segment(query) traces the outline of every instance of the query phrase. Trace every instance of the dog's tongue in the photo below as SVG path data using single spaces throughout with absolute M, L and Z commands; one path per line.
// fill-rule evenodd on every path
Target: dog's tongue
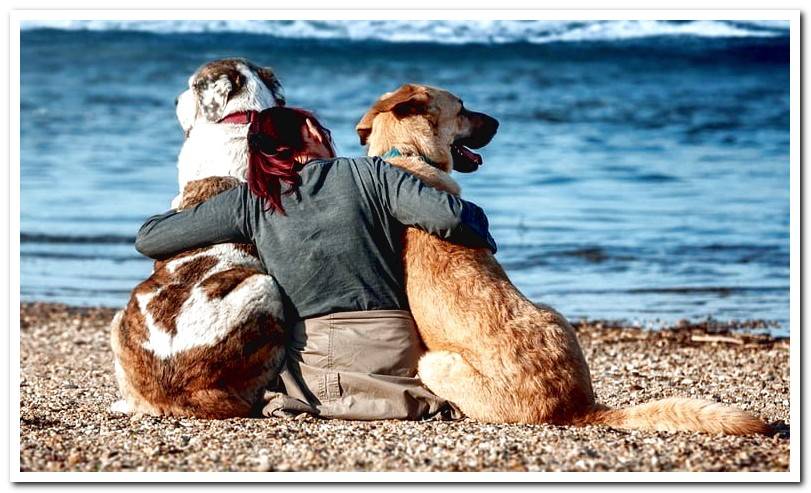
M 482 163 L 482 157 L 460 144 L 455 144 L 452 146 L 453 164 L 453 169 L 459 172 L 468 173 L 476 171 Z
M 456 145 L 457 148 L 462 155 L 468 160 L 472 163 L 478 166 L 482 164 L 482 157 L 478 154 L 473 152 L 465 146 L 461 145 Z

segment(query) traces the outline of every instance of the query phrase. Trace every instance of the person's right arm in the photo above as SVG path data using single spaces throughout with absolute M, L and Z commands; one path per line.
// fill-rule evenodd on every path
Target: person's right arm
M 413 226 L 452 242 L 468 246 L 489 248 L 494 254 L 497 250 L 497 246 L 489 231 L 488 219 L 482 209 L 473 203 L 462 199 L 450 193 L 433 188 L 411 174 L 376 157 L 372 162 L 373 168 L 377 174 L 378 190 L 384 205 L 393 217 L 404 225 Z
M 228 242 L 250 242 L 252 237 L 249 216 L 255 204 L 251 199 L 246 185 L 239 186 L 219 194 L 193 207 L 181 210 L 173 210 L 150 217 L 140 229 L 136 238 L 135 247 L 137 251 L 146 256 L 156 259 L 162 259 L 188 249 Z

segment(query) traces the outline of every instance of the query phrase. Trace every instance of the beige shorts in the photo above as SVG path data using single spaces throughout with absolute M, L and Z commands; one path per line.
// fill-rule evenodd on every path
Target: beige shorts
M 463 416 L 454 405 L 430 392 L 416 376 L 418 360 L 425 350 L 409 312 L 400 310 L 375 310 L 337 313 L 301 321 L 292 327 L 287 359 L 277 387 L 266 393 L 267 404 L 263 411 L 264 416 L 284 417 L 304 412 L 326 418 L 361 420 L 404 419 L 457 419 Z

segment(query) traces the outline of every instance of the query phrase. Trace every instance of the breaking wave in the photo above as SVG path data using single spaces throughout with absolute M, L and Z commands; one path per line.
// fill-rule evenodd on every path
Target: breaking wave
M 417 42 L 447 44 L 480 43 L 484 44 L 574 42 L 607 41 L 654 37 L 765 37 L 788 36 L 790 21 L 741 21 L 719 20 L 669 21 L 657 20 L 568 21 L 520 20 L 239 20 L 44 20 L 40 21 L 23 21 L 22 30 L 47 29 L 107 31 L 139 31 L 157 33 L 208 33 L 235 32 L 256 34 L 284 38 L 392 42 Z

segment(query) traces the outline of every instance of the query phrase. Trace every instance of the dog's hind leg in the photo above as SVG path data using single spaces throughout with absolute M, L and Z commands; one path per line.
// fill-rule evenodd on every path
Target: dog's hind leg
M 464 414 L 479 421 L 490 422 L 498 420 L 492 401 L 492 382 L 473 367 L 458 353 L 445 351 L 429 351 L 419 360 L 419 376 L 425 385 L 435 394 L 456 404 Z
M 245 337 L 253 343 L 268 338 L 264 344 L 268 344 L 266 358 L 263 367 L 264 379 L 269 381 L 275 378 L 281 367 L 285 355 L 284 340 L 285 334 L 282 322 L 284 315 L 282 296 L 277 283 L 271 275 L 256 274 L 245 279 L 225 296 L 222 300 L 222 304 L 225 310 L 232 314 L 229 321 L 232 326 L 228 331 L 237 330 L 245 332 Z M 241 353 L 240 359 L 248 357 L 248 353 Z

